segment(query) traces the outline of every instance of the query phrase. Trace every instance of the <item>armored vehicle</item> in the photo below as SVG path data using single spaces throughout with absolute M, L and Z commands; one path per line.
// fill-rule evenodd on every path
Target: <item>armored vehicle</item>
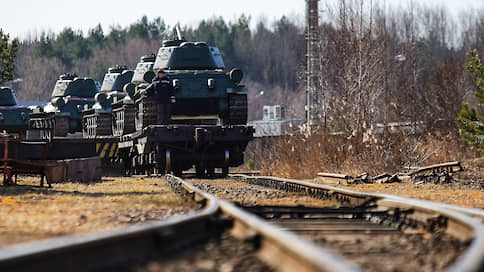
M 37 110 L 30 115 L 29 126 L 32 129 L 37 129 L 54 132 L 56 136 L 65 136 L 70 133 L 82 132 L 82 112 L 85 105 L 91 107 L 94 103 L 94 97 L 99 91 L 99 83 L 91 78 L 83 78 L 73 74 L 62 74 L 57 81 L 52 92 L 51 101 L 42 108 Z M 52 136 L 51 133 L 48 137 Z
M 253 128 L 247 126 L 247 88 L 240 84 L 243 77 L 242 71 L 236 68 L 227 73 L 219 50 L 202 42 L 188 42 L 179 35 L 177 39 L 164 41 L 156 57 L 152 71 L 145 74 L 144 82 L 154 77 L 154 72 L 164 70 L 175 90 L 176 103 L 172 104 L 173 108 L 170 124 L 165 125 L 158 124 L 157 116 L 158 106 L 155 96 L 143 87 L 137 86 L 134 97 L 136 114 L 135 121 L 137 132 L 122 136 L 119 145 L 119 154 L 131 172 L 140 173 L 156 170 L 161 173 L 172 172 L 178 175 L 195 166 L 198 177 L 213 176 L 217 167 L 226 175 L 229 168 L 243 164 L 243 154 L 249 141 L 253 138 Z
M 14 93 L 11 88 L 5 87 L 0 87 L 0 131 L 5 131 L 8 133 L 14 133 L 24 138 L 28 127 L 28 116 L 32 111 L 31 107 L 24 106 L 20 106 L 18 103 Z
M 131 82 L 123 86 L 125 98 L 114 103 L 113 103 L 112 107 L 113 121 L 112 126 L 113 136 L 119 136 L 130 133 L 135 132 L 135 113 L 136 113 L 133 99 L 136 93 L 146 88 L 154 77 L 153 66 L 155 61 L 156 55 L 150 54 L 141 57 L 140 61 L 137 65 L 132 77 Z
M 112 104 L 122 100 L 127 94 L 122 90 L 126 84 L 130 83 L 134 73 L 133 70 L 129 70 L 126 66 L 121 66 L 117 65 L 108 69 L 108 72 L 105 76 L 102 84 L 100 93 L 95 95 L 95 104 L 90 108 L 83 111 L 83 131 L 84 137 L 91 138 L 99 136 L 112 136 L 113 118 L 112 111 Z
M 202 42 L 189 42 L 180 38 L 175 40 L 164 41 L 163 46 L 159 49 L 153 69 L 155 71 L 164 70 L 171 81 L 176 91 L 176 102 L 173 106 L 172 117 L 172 124 L 197 124 L 246 125 L 247 121 L 247 88 L 240 84 L 244 74 L 237 68 L 233 69 L 228 73 L 224 72 L 225 67 L 219 49 Z M 156 123 L 156 105 L 148 93 L 137 92 L 135 98 L 137 111 L 136 122 L 137 130 Z

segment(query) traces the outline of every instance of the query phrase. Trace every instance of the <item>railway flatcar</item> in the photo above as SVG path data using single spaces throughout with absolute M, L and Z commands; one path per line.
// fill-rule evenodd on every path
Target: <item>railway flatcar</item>
M 195 168 L 198 177 L 214 177 L 217 168 L 224 175 L 228 175 L 229 167 L 241 166 L 248 142 L 253 139 L 254 128 L 247 126 L 247 97 L 248 89 L 242 84 L 243 74 L 241 70 L 236 68 L 227 73 L 219 49 L 202 42 L 188 42 L 179 35 L 176 39 L 164 41 L 157 55 L 144 55 L 133 72 L 125 67 L 113 67 L 107 73 L 100 91 L 93 79 L 81 78 L 71 75 L 62 75 L 54 88 L 51 102 L 43 107 L 43 111 L 30 114 L 30 129 L 41 129 L 49 131 L 47 138 L 64 137 L 67 142 L 70 138 L 74 145 L 80 136 L 71 134 L 83 131 L 83 138 L 94 145 L 97 153 L 109 165 L 116 165 L 128 174 L 171 173 L 181 175 L 183 171 Z M 164 70 L 175 92 L 176 100 L 172 105 L 172 117 L 168 123 L 160 123 L 157 118 L 158 104 L 156 97 L 149 87 L 153 78 L 159 70 Z M 66 117 L 64 123 L 59 121 Z

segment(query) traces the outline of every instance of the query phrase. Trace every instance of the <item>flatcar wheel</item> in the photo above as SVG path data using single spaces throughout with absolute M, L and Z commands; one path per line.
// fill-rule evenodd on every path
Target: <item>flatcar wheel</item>
M 214 178 L 215 176 L 215 168 L 211 167 L 207 168 L 207 177 L 210 178 Z
M 137 174 L 137 170 L 136 157 L 132 157 L 134 158 L 131 158 L 131 162 L 132 161 L 130 169 L 129 168 L 130 175 L 135 175 Z
M 223 178 L 226 178 L 228 176 L 229 172 L 229 166 L 227 165 L 223 167 L 222 168 L 222 174 Z
M 182 175 L 182 170 L 178 168 L 176 168 L 173 170 L 173 174 L 178 177 L 181 177 Z
M 124 171 L 124 174 L 127 176 L 131 176 L 132 172 L 132 166 L 130 162 L 131 160 L 127 158 L 128 157 L 123 155 L 125 154 L 122 154 L 120 160 L 120 164 L 121 164 Z
M 166 174 L 166 171 L 164 166 L 158 166 L 157 171 L 158 174 L 162 175 Z
M 198 165 L 194 168 L 196 169 L 196 177 L 201 179 L 205 177 L 205 169 L 202 165 Z

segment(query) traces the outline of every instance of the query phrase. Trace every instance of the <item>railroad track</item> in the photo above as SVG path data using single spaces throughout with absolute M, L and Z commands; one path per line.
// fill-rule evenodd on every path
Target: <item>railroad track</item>
M 357 267 L 350 264 L 340 257 L 324 249 L 305 239 L 276 227 L 245 211 L 229 203 L 204 192 L 179 178 L 172 176 L 165 177 L 174 191 L 198 203 L 200 207 L 199 211 L 161 221 L 157 221 L 131 227 L 111 233 L 75 235 L 9 246 L 0 249 L 0 271 L 120 271 L 130 271 L 149 266 L 153 268 L 152 262 L 170 263 L 179 256 L 187 256 L 184 252 L 194 250 L 198 245 L 212 241 L 216 247 L 228 244 L 235 248 L 232 252 L 243 251 L 244 255 L 236 258 L 256 258 L 263 260 L 263 264 L 255 264 L 262 272 L 271 269 L 282 271 L 360 271 Z M 210 256 L 215 260 L 224 259 L 224 251 L 218 256 Z M 186 271 L 192 271 L 194 263 L 190 263 Z M 203 252 L 193 253 L 203 257 Z M 252 266 L 248 266 L 247 271 L 253 271 Z
M 246 205 L 238 207 L 199 189 L 180 178 L 169 176 L 165 177 L 175 192 L 199 204 L 200 210 L 183 216 L 132 227 L 109 234 L 78 235 L 7 247 L 0 250 L 0 271 L 52 270 L 57 271 L 91 271 L 132 270 L 149 266 L 168 267 L 190 271 L 201 258 L 206 268 L 207 258 L 211 259 L 211 269 L 227 264 L 218 262 L 230 255 L 239 255 L 233 258 L 238 260 L 245 259 L 250 263 L 235 264 L 246 271 L 265 271 L 273 269 L 280 271 L 358 271 L 362 269 L 378 270 L 364 262 L 372 256 L 378 258 L 372 260 L 383 270 L 387 270 L 386 260 L 398 258 L 412 250 L 424 253 L 433 247 L 401 248 L 401 252 L 372 251 L 373 247 L 365 248 L 365 243 L 393 245 L 390 241 L 402 236 L 415 235 L 409 242 L 410 246 L 418 245 L 423 237 L 442 246 L 439 250 L 454 248 L 458 255 L 444 268 L 448 271 L 482 271 L 484 259 L 484 228 L 480 222 L 468 215 L 478 216 L 477 211 L 470 211 L 465 214 L 433 203 L 379 195 L 364 194 L 338 188 L 299 181 L 266 177 L 251 177 L 243 175 L 236 175 L 232 177 L 251 186 L 261 186 L 290 194 L 305 195 L 331 203 L 338 202 L 345 204 L 337 207 L 262 205 Z M 431 260 L 421 263 L 421 269 L 437 270 L 444 267 L 427 265 Z M 444 253 L 436 252 L 431 258 L 445 258 Z M 344 258 L 334 253 L 325 247 L 336 249 Z M 357 263 L 362 267 L 354 266 L 350 261 Z M 177 258 L 183 265 L 177 264 Z M 199 246 L 209 243 L 207 247 Z
M 389 200 L 396 202 L 401 202 L 410 203 L 413 205 L 425 207 L 426 206 L 436 207 L 457 212 L 474 218 L 484 223 L 484 210 L 480 209 L 457 206 L 443 203 L 415 199 L 393 195 L 377 193 L 369 193 L 350 190 L 327 185 L 313 183 L 305 181 L 273 177 L 250 176 L 243 174 L 232 174 L 231 178 L 248 183 L 268 187 L 279 189 L 283 191 L 300 192 L 306 195 L 321 199 L 339 199 L 344 200 L 355 199 L 372 199 L 380 201 Z
M 246 183 L 247 187 L 243 188 L 237 184 L 231 184 L 224 186 L 220 183 L 207 181 L 197 182 L 199 187 L 235 202 L 247 210 L 288 230 L 304 236 L 324 246 L 332 249 L 363 268 L 372 271 L 423 271 L 480 271 L 483 267 L 484 246 L 483 241 L 483 225 L 478 221 L 484 218 L 481 210 L 464 208 L 389 195 L 362 193 L 335 187 L 294 180 L 269 177 L 251 177 L 244 175 L 231 175 L 232 178 Z M 263 198 L 271 195 L 275 197 L 272 202 L 278 203 L 278 198 L 288 198 L 285 194 L 269 194 L 260 187 L 293 193 L 293 198 L 299 203 L 305 203 L 302 195 L 321 200 L 320 207 L 295 205 L 274 205 L 269 201 L 269 205 L 254 205 L 255 200 L 244 201 L 240 192 L 245 190 L 250 194 L 261 194 Z M 267 199 L 263 199 L 259 202 L 268 203 Z
M 467 242 L 461 241 L 443 233 L 437 228 L 428 231 L 428 226 L 416 222 L 401 220 L 396 220 L 385 211 L 370 211 L 366 208 L 318 208 L 296 207 L 275 207 L 261 206 L 247 208 L 252 212 L 279 225 L 284 229 L 291 231 L 308 238 L 327 248 L 334 250 L 352 262 L 369 271 L 441 271 L 450 264 L 454 262 L 467 246 Z M 406 216 L 404 211 L 400 216 Z

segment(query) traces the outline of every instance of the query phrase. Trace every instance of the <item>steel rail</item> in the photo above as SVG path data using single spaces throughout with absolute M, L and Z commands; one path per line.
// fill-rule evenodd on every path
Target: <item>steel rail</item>
M 345 201 L 350 201 L 350 199 L 356 199 L 358 203 L 372 202 L 380 208 L 407 209 L 413 210 L 416 217 L 421 219 L 443 217 L 447 218 L 447 224 L 446 231 L 450 234 L 464 241 L 469 241 L 470 244 L 466 250 L 458 259 L 447 271 L 480 271 L 484 270 L 484 226 L 480 221 L 482 218 L 482 211 L 433 202 L 432 201 L 420 200 L 385 194 L 360 192 L 326 185 L 297 180 L 273 177 L 258 177 L 242 175 L 230 175 L 230 177 L 242 180 L 246 182 L 266 186 L 293 191 L 303 192 L 311 196 L 335 198 Z
M 276 177 L 258 176 L 249 176 L 241 174 L 231 174 L 230 177 L 237 178 L 246 179 L 251 178 L 259 180 L 267 179 L 276 181 L 293 183 L 297 186 L 300 185 L 323 190 L 329 192 L 333 192 L 337 194 L 350 196 L 363 199 L 370 198 L 390 198 L 402 201 L 410 200 L 414 201 L 421 202 L 421 205 L 425 205 L 426 203 L 436 205 L 446 209 L 456 211 L 456 212 L 465 214 L 469 216 L 474 217 L 478 220 L 484 222 L 484 210 L 475 208 L 464 207 L 452 205 L 448 204 L 425 200 L 421 200 L 397 196 L 388 194 L 376 193 L 371 193 L 356 191 L 351 190 L 322 184 L 318 184 L 305 181 L 281 178 Z
M 244 239 L 257 239 L 260 246 L 260 250 L 259 254 L 263 260 L 280 271 L 361 271 L 359 268 L 349 263 L 338 255 L 336 255 L 306 239 L 284 230 L 279 227 L 265 221 L 252 214 L 247 212 L 224 200 L 219 200 L 220 212 L 233 220 L 233 225 L 232 232 L 234 236 Z M 191 184 L 178 177 L 168 175 L 167 178 L 172 181 L 175 180 L 190 192 L 202 197 L 211 196 L 211 195 L 197 188 Z

